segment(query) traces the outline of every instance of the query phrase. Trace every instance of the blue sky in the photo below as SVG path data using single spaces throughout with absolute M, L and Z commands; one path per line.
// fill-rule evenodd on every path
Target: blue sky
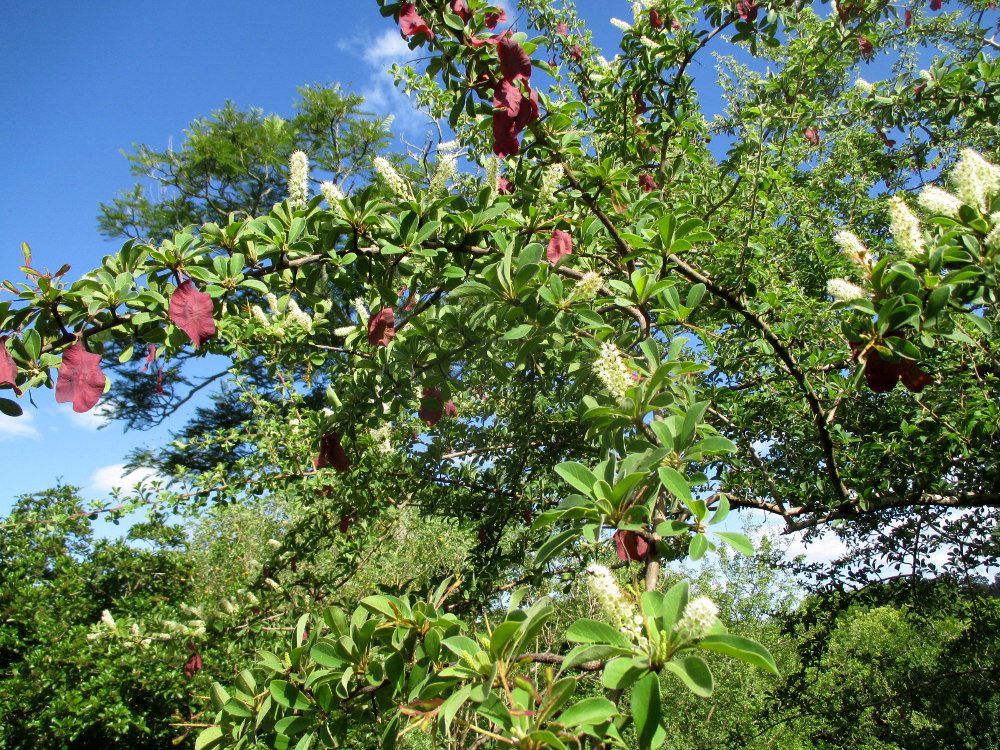
M 279 5 L 231 0 L 151 2 L 88 2 L 7 0 L 0 5 L 0 64 L 5 73 L 0 105 L 4 136 L 0 142 L 0 278 L 19 280 L 22 241 L 32 246 L 34 266 L 53 268 L 72 263 L 71 278 L 85 273 L 121 243 L 105 240 L 96 232 L 97 205 L 135 184 L 123 152 L 140 142 L 156 148 L 181 145 L 186 124 L 231 100 L 238 106 L 289 114 L 302 84 L 338 82 L 369 99 L 369 111 L 396 116 L 394 129 L 419 142 L 424 128 L 384 71 L 391 62 L 413 58 L 391 20 L 382 18 L 374 0 L 293 0 Z M 35 408 L 24 400 L 25 416 L 14 420 L 0 415 L 0 515 L 5 514 L 15 496 L 51 487 L 57 480 L 82 487 L 86 498 L 105 498 L 112 485 L 122 485 L 122 460 L 131 447 L 162 445 L 184 420 L 184 413 L 156 431 L 125 433 L 114 423 L 98 430 L 103 421 L 93 414 L 75 415 L 67 404 L 56 405 L 51 390 L 35 391 Z M 584 0 L 576 4 L 608 58 L 615 54 L 619 32 L 610 25 L 609 17 L 631 18 L 628 1 Z M 704 71 L 711 75 L 712 61 L 706 57 Z
M 5 72 L 0 107 L 4 138 L 0 142 L 0 276 L 20 279 L 21 241 L 31 244 L 35 266 L 53 268 L 71 262 L 73 278 L 89 270 L 121 243 L 105 241 L 96 231 L 98 204 L 135 183 L 122 152 L 141 142 L 159 148 L 181 143 L 185 125 L 231 99 L 239 106 L 290 114 L 297 87 L 307 83 L 339 82 L 371 97 L 382 107 L 400 107 L 387 77 L 379 74 L 393 55 L 406 51 L 390 19 L 382 19 L 375 2 L 297 0 L 279 5 L 216 0 L 209 2 L 30 2 L 7 0 L 0 9 L 0 64 Z M 56 405 L 51 391 L 41 389 L 34 394 L 36 409 L 26 402 L 24 418 L 0 417 L 0 469 L 4 478 L 0 509 L 2 515 L 16 495 L 49 487 L 58 479 L 84 488 L 87 497 L 101 497 L 120 476 L 120 464 L 129 447 L 162 443 L 180 419 L 157 431 L 124 434 L 116 424 L 97 431 L 100 420 L 92 414 L 75 415 L 67 404 Z
M 72 278 L 88 271 L 121 244 L 103 239 L 96 231 L 97 206 L 135 183 L 122 152 L 141 142 L 156 148 L 181 145 L 186 124 L 231 100 L 237 105 L 290 115 L 298 85 L 337 82 L 367 97 L 371 112 L 396 115 L 394 128 L 419 141 L 423 125 L 384 72 L 390 63 L 413 58 L 392 21 L 381 16 L 374 0 L 292 0 L 280 5 L 219 0 L 158 3 L 7 0 L 0 4 L 0 64 L 5 72 L 0 105 L 3 134 L 0 145 L 0 278 L 21 280 L 21 242 L 30 243 L 35 267 L 55 269 L 68 261 Z M 115 424 L 96 429 L 103 422 L 92 413 L 77 416 L 67 404 L 56 405 L 51 390 L 39 389 L 33 395 L 37 409 L 24 400 L 25 416 L 15 419 L 0 415 L 1 516 L 17 495 L 51 487 L 57 479 L 82 487 L 87 498 L 101 498 L 120 478 L 121 460 L 132 446 L 163 444 L 185 415 L 154 431 L 125 433 Z M 608 5 L 591 0 L 577 4 L 609 45 L 618 36 L 607 20 L 612 15 L 628 16 L 629 6 L 624 0 Z

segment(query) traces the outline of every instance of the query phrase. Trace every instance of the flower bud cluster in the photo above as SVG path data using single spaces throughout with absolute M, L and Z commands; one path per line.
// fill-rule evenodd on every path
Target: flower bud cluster
M 377 451 L 384 454 L 390 454 L 394 452 L 391 440 L 392 434 L 392 426 L 388 423 L 383 423 L 378 428 L 370 429 L 370 435 Z
M 499 157 L 494 155 L 487 158 L 485 165 L 486 180 L 486 184 L 492 196 L 496 196 L 499 192 L 500 164 Z
M 611 623 L 638 645 L 645 647 L 648 643 L 644 633 L 644 620 L 637 610 L 633 602 L 628 599 L 618 586 L 610 571 L 605 567 L 595 563 L 587 567 L 589 587 L 603 612 L 607 615 Z
M 705 637 L 716 622 L 718 612 L 718 608 L 712 600 L 705 596 L 701 596 L 688 603 L 681 618 L 676 625 L 674 631 L 681 639 L 696 640 Z
M 863 94 L 867 95 L 873 92 L 874 88 L 873 84 L 862 78 L 858 78 L 854 83 L 855 88 L 856 88 Z
M 632 31 L 632 25 L 618 18 L 612 17 L 610 20 L 611 25 L 612 25 L 624 32 Z
M 289 202 L 294 206 L 304 206 L 308 200 L 309 190 L 308 182 L 309 178 L 309 164 L 307 155 L 300 149 L 291 154 L 289 159 L 288 196 Z
M 409 188 L 406 183 L 391 164 L 384 157 L 378 156 L 373 159 L 372 166 L 375 171 L 386 184 L 390 191 L 399 198 L 404 199 L 409 199 L 411 195 Z
M 612 395 L 620 401 L 625 398 L 630 382 L 630 377 L 627 365 L 617 347 L 613 344 L 605 342 L 601 347 L 601 351 L 594 365 L 594 372 Z
M 368 309 L 364 301 L 361 297 L 358 297 L 353 300 L 352 304 L 354 308 L 358 325 L 366 325 L 369 319 L 369 314 Z
M 600 290 L 603 283 L 603 277 L 597 272 L 588 270 L 576 284 L 572 291 L 571 298 L 574 299 L 584 300 L 594 298 Z
M 975 208 L 984 214 L 988 214 L 993 197 L 1000 191 L 1000 168 L 988 162 L 978 153 L 972 149 L 964 149 L 959 162 L 952 173 L 952 178 L 959 198 L 967 204 Z
M 321 191 L 325 199 L 330 206 L 334 208 L 338 208 L 337 203 L 345 198 L 345 194 L 336 184 L 331 181 L 323 181 L 320 186 Z
M 985 243 L 988 249 L 992 251 L 996 251 L 1000 250 L 1000 212 L 996 212 L 990 215 L 990 220 L 993 226 L 985 239 Z
M 557 163 L 546 167 L 542 174 L 541 181 L 535 205 L 541 209 L 551 203 L 554 197 L 556 189 L 563 174 L 563 169 L 562 165 Z
M 839 232 L 833 239 L 842 251 L 855 265 L 863 275 L 870 276 L 872 268 L 872 259 L 870 253 L 855 234 L 847 230 Z
M 890 230 L 897 243 L 906 255 L 912 257 L 921 255 L 924 251 L 923 235 L 917 218 L 909 209 L 902 197 L 897 195 L 889 199 Z
M 827 280 L 827 294 L 832 297 L 837 301 L 848 302 L 855 299 L 864 299 L 867 295 L 864 289 L 845 280 L 837 278 Z
M 252 319 L 277 337 L 285 334 L 284 323 L 290 323 L 300 328 L 307 333 L 312 333 L 313 320 L 310 316 L 303 312 L 293 298 L 288 300 L 286 312 L 281 320 L 277 319 L 281 316 L 279 304 L 276 297 L 271 292 L 266 295 L 273 318 L 269 318 L 259 305 L 253 305 L 250 310 Z
M 449 153 L 441 156 L 431 179 L 428 189 L 428 194 L 432 199 L 443 195 L 447 192 L 447 183 L 455 174 L 457 170 L 457 157 Z
M 939 187 L 931 185 L 924 188 L 919 194 L 917 200 L 918 204 L 930 213 L 956 218 L 963 203 L 961 199 Z

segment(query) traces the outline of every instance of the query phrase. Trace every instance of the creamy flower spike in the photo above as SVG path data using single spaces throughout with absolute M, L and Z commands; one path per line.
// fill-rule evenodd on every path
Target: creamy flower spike
M 610 571 L 605 567 L 595 563 L 587 567 L 589 586 L 602 611 L 607 615 L 613 625 L 618 628 L 634 642 L 642 646 L 646 646 L 647 640 L 644 635 L 644 621 L 633 604 L 620 589 Z
M 253 305 L 251 309 L 251 314 L 254 320 L 265 327 L 269 327 L 270 323 L 266 315 L 259 305 Z
M 344 193 L 336 184 L 331 181 L 323 181 L 320 186 L 321 191 L 325 199 L 330 206 L 335 206 L 337 202 L 342 201 L 345 197 Z
M 596 296 L 603 282 L 603 277 L 598 273 L 594 271 L 589 271 L 579 280 L 573 290 L 572 298 L 577 299 L 590 299 Z
M 492 196 L 496 196 L 499 192 L 500 165 L 500 161 L 498 157 L 494 155 L 487 158 L 485 166 L 486 178 L 486 184 Z
M 309 163 L 307 155 L 302 150 L 297 150 L 290 155 L 289 162 L 288 191 L 288 199 L 291 204 L 297 206 L 304 206 L 308 200 L 309 188 L 308 184 L 309 176 Z
M 827 281 L 827 293 L 837 301 L 847 302 L 856 299 L 863 299 L 868 295 L 862 288 L 842 279 L 835 278 Z
M 868 250 L 854 233 L 844 230 L 835 235 L 834 240 L 844 253 L 859 269 L 865 275 L 870 275 L 872 268 L 872 261 L 871 256 Z
M 711 629 L 717 620 L 718 608 L 708 597 L 701 596 L 689 602 L 675 628 L 675 632 L 682 637 L 693 640 L 703 638 Z
M 538 195 L 536 201 L 536 207 L 543 208 L 553 201 L 556 189 L 563 174 L 563 169 L 561 164 L 554 164 L 545 168 L 542 174 Z
M 918 204 L 930 213 L 957 218 L 964 201 L 937 186 L 926 186 L 919 194 L 917 200 Z
M 858 78 L 854 83 L 855 88 L 856 88 L 864 94 L 870 94 L 873 92 L 874 88 L 873 84 L 862 78 Z
M 921 255 L 924 251 L 923 237 L 917 217 L 911 212 L 902 197 L 897 195 L 889 199 L 890 230 L 897 243 L 906 255 L 911 257 Z
M 996 251 L 1000 250 L 1000 211 L 991 215 L 991 222 L 993 223 L 993 227 L 986 237 L 985 242 L 986 246 L 992 251 Z
M 615 345 L 607 342 L 601 344 L 601 350 L 597 360 L 594 365 L 594 372 L 612 395 L 620 401 L 625 398 L 630 381 L 628 368 L 621 354 Z
M 301 310 L 294 299 L 289 299 L 288 306 L 288 319 L 309 334 L 312 330 L 312 319 Z
M 632 25 L 620 19 L 614 17 L 610 19 L 611 26 L 612 25 L 624 32 L 630 31 L 632 29 Z
M 392 165 L 384 158 L 384 157 L 378 156 L 373 159 L 372 166 L 373 168 L 386 184 L 390 191 L 399 198 L 406 199 L 411 197 L 409 189 L 405 182 Z
M 960 160 L 952 173 L 952 178 L 959 198 L 985 215 L 989 213 L 991 200 L 1000 190 L 1000 168 L 988 162 L 978 153 L 972 149 L 964 149 Z
M 451 153 L 442 155 L 438 162 L 428 188 L 428 193 L 432 199 L 443 195 L 447 192 L 447 183 L 453 177 L 457 170 L 457 157 Z
M 369 317 L 368 309 L 364 301 L 361 297 L 358 297 L 353 300 L 353 305 L 357 318 L 358 325 L 363 325 L 367 324 Z
M 117 625 L 114 619 L 108 610 L 102 610 L 101 621 L 108 628 L 113 630 L 117 628 Z

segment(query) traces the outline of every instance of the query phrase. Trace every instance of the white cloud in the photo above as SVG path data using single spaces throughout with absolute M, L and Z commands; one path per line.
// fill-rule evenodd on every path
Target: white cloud
M 428 57 L 425 49 L 410 50 L 407 42 L 396 29 L 386 29 L 377 36 L 361 40 L 340 41 L 336 45 L 339 51 L 357 58 L 364 63 L 368 70 L 367 79 L 360 86 L 359 92 L 365 99 L 370 111 L 393 116 L 392 130 L 408 140 L 421 141 L 431 127 L 428 118 L 418 111 L 412 101 L 396 87 L 387 71 L 392 64 L 413 64 L 420 59 Z
M 391 63 L 402 63 L 412 59 L 417 56 L 416 52 L 409 49 L 408 44 L 398 31 L 386 30 L 371 43 L 366 45 L 363 57 L 368 64 L 379 69 L 384 72 Z M 337 46 L 346 52 L 349 48 L 348 44 L 342 43 Z
M 828 529 L 808 543 L 803 542 L 803 533 L 799 532 L 790 535 L 792 540 L 787 551 L 787 556 L 794 557 L 805 554 L 806 562 L 830 562 L 848 551 L 847 547 L 833 531 Z
M 107 413 L 99 406 L 86 412 L 80 413 L 73 411 L 70 404 L 65 404 L 62 408 L 62 412 L 66 415 L 71 423 L 76 427 L 89 431 L 95 431 L 105 426 L 109 422 Z
M 18 438 L 27 438 L 36 439 L 40 437 L 40 433 L 34 425 L 34 415 L 29 411 L 25 411 L 20 417 L 11 417 L 4 415 L 0 415 L 0 441 Z
M 109 493 L 115 488 L 127 491 L 133 488 L 139 481 L 156 478 L 156 472 L 148 468 L 141 468 L 125 473 L 125 464 L 115 464 L 96 469 L 91 476 L 89 490 L 94 493 L 101 494 Z

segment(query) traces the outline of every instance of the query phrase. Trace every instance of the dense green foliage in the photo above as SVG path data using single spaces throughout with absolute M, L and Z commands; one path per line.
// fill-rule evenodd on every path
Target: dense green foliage
M 172 448 L 200 458 L 167 475 L 185 484 L 140 491 L 137 501 L 203 513 L 194 530 L 207 544 L 187 624 L 144 615 L 134 634 L 105 623 L 90 634 L 122 644 L 136 639 L 227 650 L 197 723 L 197 747 L 413 746 L 542 748 L 699 746 L 876 747 L 964 746 L 986 738 L 995 713 L 995 603 L 971 576 L 994 561 L 1000 421 L 995 329 L 1000 261 L 1000 169 L 995 148 L 1000 97 L 988 30 L 998 15 L 978 2 L 958 2 L 951 13 L 862 1 L 830 8 L 795 4 L 638 2 L 614 61 L 602 60 L 573 9 L 522 0 L 524 29 L 502 34 L 503 14 L 479 1 L 378 2 L 412 44 L 431 53 L 425 71 L 397 70 L 401 84 L 457 134 L 402 174 L 381 158 L 372 161 L 376 185 L 310 187 L 307 154 L 290 153 L 286 200 L 150 241 L 131 241 L 78 282 L 27 267 L 28 283 L 5 283 L 18 299 L 0 303 L 0 381 L 20 390 L 49 386 L 79 411 L 92 408 L 104 391 L 103 358 L 226 356 L 243 376 L 230 386 L 252 419 L 189 434 Z M 785 583 L 732 522 L 731 508 L 763 511 L 789 531 L 838 529 L 853 547 L 792 619 Z M 727 585 L 692 588 L 689 562 L 719 559 Z M 881 55 L 893 60 L 888 80 L 857 82 L 866 62 Z M 711 51 L 722 55 L 717 86 L 690 74 Z M 892 567 L 908 575 L 905 587 L 872 583 Z M 965 701 L 967 720 L 947 721 L 947 707 Z M 719 96 L 726 111 L 704 114 Z

